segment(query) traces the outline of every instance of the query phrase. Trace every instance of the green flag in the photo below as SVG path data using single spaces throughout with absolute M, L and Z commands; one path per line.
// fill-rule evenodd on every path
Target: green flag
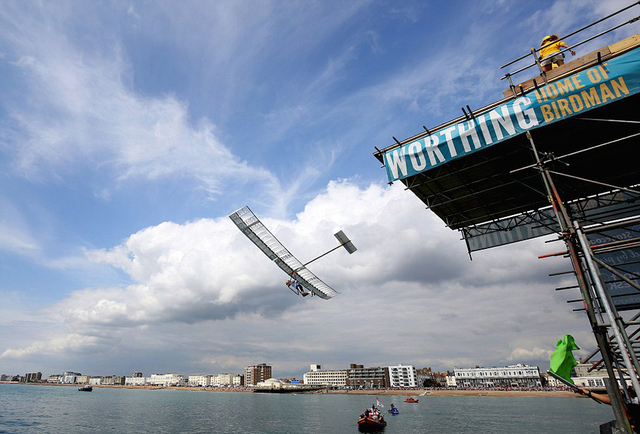
M 565 335 L 564 338 L 558 341 L 556 349 L 551 355 L 550 360 L 550 370 L 573 384 L 573 381 L 570 379 L 571 371 L 577 363 L 571 351 L 580 349 L 575 343 L 573 336 L 569 335 Z

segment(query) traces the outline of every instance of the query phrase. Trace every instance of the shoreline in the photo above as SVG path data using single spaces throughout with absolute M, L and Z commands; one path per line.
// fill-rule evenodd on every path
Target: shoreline
M 314 392 L 302 391 L 296 393 L 305 394 L 313 393 L 322 394 L 357 395 L 386 396 L 416 396 L 426 399 L 433 396 L 475 396 L 498 397 L 539 397 L 572 398 L 585 398 L 587 397 L 568 390 L 494 390 L 472 389 L 419 389 L 399 390 L 393 389 L 373 390 L 332 390 L 320 389 Z M 218 387 L 208 387 L 144 386 L 104 385 L 92 385 L 93 388 L 113 388 L 135 390 L 177 390 L 211 392 L 253 393 L 253 389 L 248 388 Z M 78 384 L 44 383 L 30 383 L 0 382 L 0 384 L 12 384 L 34 386 L 69 387 L 78 387 L 83 386 Z
M 571 391 L 557 390 L 546 391 L 534 390 L 530 391 L 520 390 L 488 390 L 476 389 L 470 390 L 466 389 L 462 390 L 450 389 L 419 389 L 415 390 L 362 390 L 340 391 L 329 391 L 329 394 L 371 395 L 380 396 L 411 396 L 426 399 L 435 396 L 475 396 L 498 397 L 547 397 L 580 398 L 587 398 L 584 396 Z

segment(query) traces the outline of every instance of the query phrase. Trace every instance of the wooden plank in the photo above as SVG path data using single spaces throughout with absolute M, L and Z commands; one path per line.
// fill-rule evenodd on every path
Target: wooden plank
M 633 35 L 632 36 L 608 46 L 612 54 L 613 53 L 618 53 L 626 51 L 640 45 L 640 33 Z

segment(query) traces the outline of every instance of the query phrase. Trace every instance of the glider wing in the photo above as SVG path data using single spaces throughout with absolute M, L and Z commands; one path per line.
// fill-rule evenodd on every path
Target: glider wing
M 339 293 L 322 281 L 309 270 L 283 246 L 280 242 L 266 227 L 250 209 L 246 206 L 229 215 L 230 218 L 234 223 L 254 244 L 283 270 L 288 276 L 293 277 L 295 272 L 295 279 L 305 288 L 313 293 L 314 295 L 324 299 L 329 299 Z

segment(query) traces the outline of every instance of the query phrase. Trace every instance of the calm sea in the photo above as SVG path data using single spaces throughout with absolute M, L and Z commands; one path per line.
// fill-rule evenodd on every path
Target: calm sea
M 90 393 L 77 391 L 75 387 L 55 387 L 0 384 L 0 433 L 277 433 L 358 433 L 357 418 L 364 408 L 375 403 L 374 396 L 304 394 L 292 395 L 164 390 L 136 390 L 99 388 Z M 386 411 L 392 402 L 401 410 L 398 416 L 386 416 L 388 423 L 384 433 L 453 433 L 457 434 L 500 433 L 516 434 L 523 433 L 597 434 L 599 425 L 613 418 L 610 407 L 585 399 L 522 397 L 452 397 L 422 396 L 418 404 L 405 404 L 401 396 L 394 397 L 379 395 Z

